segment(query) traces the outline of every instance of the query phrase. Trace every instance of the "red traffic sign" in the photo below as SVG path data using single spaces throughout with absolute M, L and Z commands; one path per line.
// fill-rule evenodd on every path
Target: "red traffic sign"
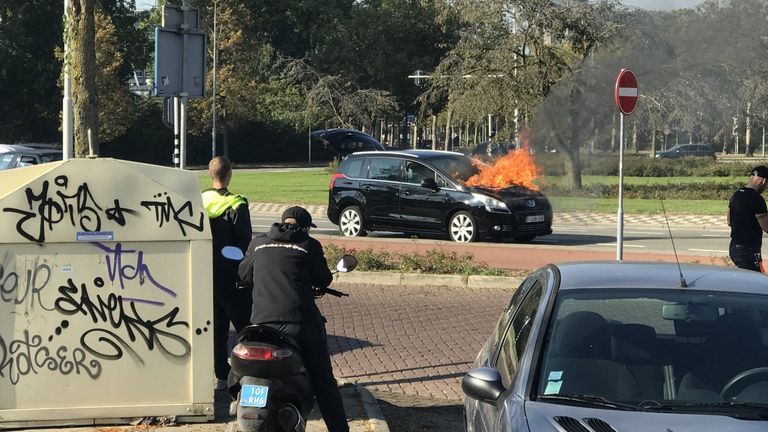
M 638 96 L 638 85 L 636 76 L 630 69 L 622 68 L 617 76 L 615 83 L 615 92 L 614 97 L 616 106 L 619 111 L 624 114 L 627 115 L 631 114 L 636 105 Z

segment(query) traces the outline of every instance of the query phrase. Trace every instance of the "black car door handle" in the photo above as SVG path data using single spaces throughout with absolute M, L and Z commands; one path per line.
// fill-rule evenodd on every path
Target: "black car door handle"
M 371 187 L 367 185 L 363 186 L 361 188 L 362 191 L 367 192 L 371 190 Z
M 407 191 L 402 191 L 401 194 L 401 196 L 406 196 L 410 195 L 410 192 L 406 190 Z

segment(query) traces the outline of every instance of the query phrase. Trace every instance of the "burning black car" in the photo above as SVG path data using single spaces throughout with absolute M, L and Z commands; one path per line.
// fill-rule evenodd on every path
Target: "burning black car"
M 339 226 L 342 235 L 352 237 L 365 235 L 369 231 L 392 231 L 419 234 L 447 234 L 453 241 L 465 243 L 485 238 L 511 237 L 517 241 L 531 241 L 534 237 L 552 234 L 552 209 L 547 197 L 532 188 L 516 185 L 497 187 L 482 186 L 475 176 L 481 172 L 470 158 L 459 153 L 425 150 L 412 151 L 362 152 L 352 154 L 342 161 L 329 186 L 328 218 Z

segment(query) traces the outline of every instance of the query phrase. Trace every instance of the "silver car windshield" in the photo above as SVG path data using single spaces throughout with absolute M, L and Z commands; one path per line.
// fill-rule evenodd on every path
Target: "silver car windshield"
M 603 290 L 560 291 L 542 354 L 535 397 L 554 400 L 567 400 L 567 396 L 594 397 L 608 401 L 642 407 L 683 407 L 746 404 L 768 404 L 768 296 L 687 290 L 639 290 L 635 289 Z

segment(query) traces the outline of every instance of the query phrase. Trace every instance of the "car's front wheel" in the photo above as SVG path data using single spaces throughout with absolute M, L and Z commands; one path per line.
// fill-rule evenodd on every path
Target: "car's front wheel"
M 339 219 L 339 226 L 341 234 L 346 237 L 354 237 L 365 236 L 366 234 L 363 223 L 364 221 L 362 213 L 360 208 L 356 206 L 351 206 L 343 209 Z
M 451 239 L 452 240 L 459 243 L 468 243 L 476 240 L 478 236 L 477 233 L 477 225 L 475 220 L 471 215 L 471 214 L 465 211 L 459 211 L 452 216 L 448 225 L 448 233 Z

